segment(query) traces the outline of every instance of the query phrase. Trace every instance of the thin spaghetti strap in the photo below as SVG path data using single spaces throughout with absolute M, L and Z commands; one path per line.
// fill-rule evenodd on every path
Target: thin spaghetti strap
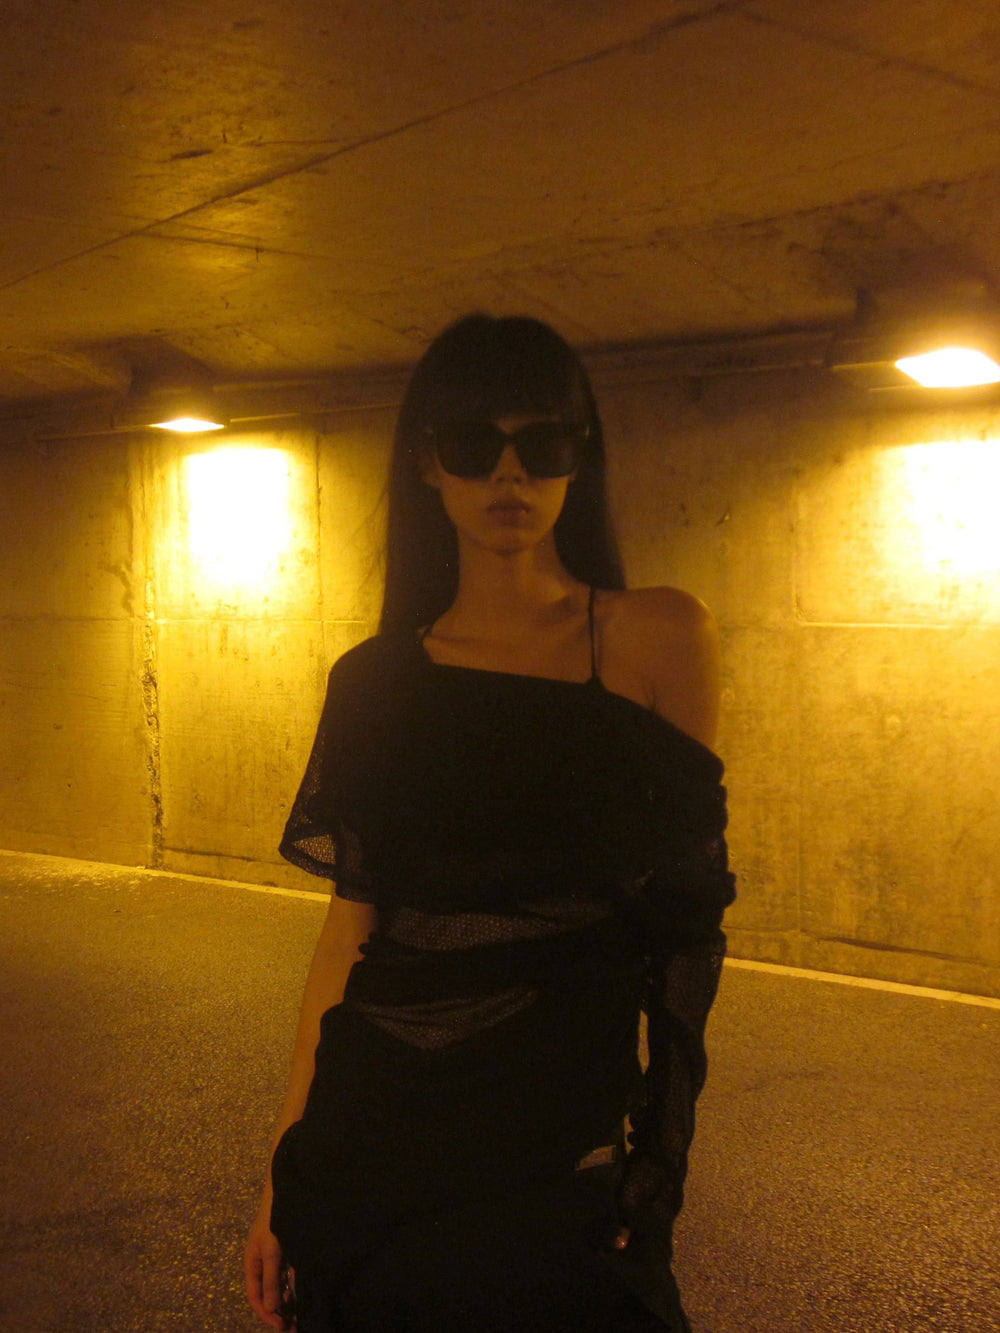
M 588 618 L 591 654 L 591 681 L 601 683 L 598 670 L 595 615 L 596 588 L 592 585 L 589 591 L 588 610 Z

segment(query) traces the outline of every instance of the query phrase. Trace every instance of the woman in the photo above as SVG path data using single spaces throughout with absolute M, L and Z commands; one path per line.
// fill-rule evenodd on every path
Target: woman
M 696 1098 L 706 1075 L 703 1034 L 725 951 L 720 919 L 734 892 L 725 859 L 722 766 L 712 752 L 719 694 L 716 632 L 701 603 L 672 587 L 626 591 L 605 511 L 603 431 L 580 360 L 550 328 L 532 319 L 473 315 L 441 334 L 416 368 L 399 416 L 390 484 L 386 588 L 380 634 L 344 655 L 333 669 L 317 738 L 280 850 L 289 860 L 337 883 L 308 979 L 271 1174 L 246 1250 L 247 1291 L 255 1312 L 275 1329 L 289 1326 L 278 1278 L 292 1268 L 299 1333 L 542 1333 L 687 1329 L 670 1269 L 670 1233 L 681 1199 Z M 636 1057 L 640 1009 L 647 1011 L 650 1059 L 645 1076 Z

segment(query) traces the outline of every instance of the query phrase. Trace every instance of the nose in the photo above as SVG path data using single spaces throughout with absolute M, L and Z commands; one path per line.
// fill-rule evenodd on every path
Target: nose
M 516 450 L 512 444 L 505 445 L 492 473 L 491 480 L 495 482 L 514 481 L 522 482 L 527 480 L 527 473 Z

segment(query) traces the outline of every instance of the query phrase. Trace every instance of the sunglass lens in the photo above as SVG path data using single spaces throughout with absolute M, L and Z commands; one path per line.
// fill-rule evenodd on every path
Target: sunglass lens
M 492 423 L 464 423 L 457 423 L 435 433 L 436 449 L 441 466 L 451 475 L 467 479 L 488 476 L 494 469 L 503 449 L 503 436 Z
M 578 466 L 583 436 L 580 429 L 563 422 L 540 422 L 527 425 L 515 434 L 512 441 L 525 468 L 532 475 L 549 478 L 567 476 Z

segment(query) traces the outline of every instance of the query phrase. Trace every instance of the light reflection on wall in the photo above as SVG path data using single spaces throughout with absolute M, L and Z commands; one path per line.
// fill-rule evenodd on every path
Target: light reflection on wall
M 957 434 L 953 439 L 882 442 L 849 448 L 804 473 L 796 488 L 793 579 L 796 614 L 801 622 L 819 624 L 947 626 L 1000 623 L 1000 527 L 995 516 L 1000 485 L 1000 439 Z
M 906 446 L 903 451 L 907 506 L 918 531 L 918 545 L 925 567 L 947 575 L 972 576 L 1000 570 L 1000 523 L 998 519 L 998 499 L 1000 495 L 1000 439 L 937 442 Z
M 290 543 L 291 521 L 289 502 L 289 456 L 281 449 L 248 447 L 224 447 L 186 457 L 190 551 L 201 579 L 227 589 L 258 589 L 276 576 L 280 562 Z

